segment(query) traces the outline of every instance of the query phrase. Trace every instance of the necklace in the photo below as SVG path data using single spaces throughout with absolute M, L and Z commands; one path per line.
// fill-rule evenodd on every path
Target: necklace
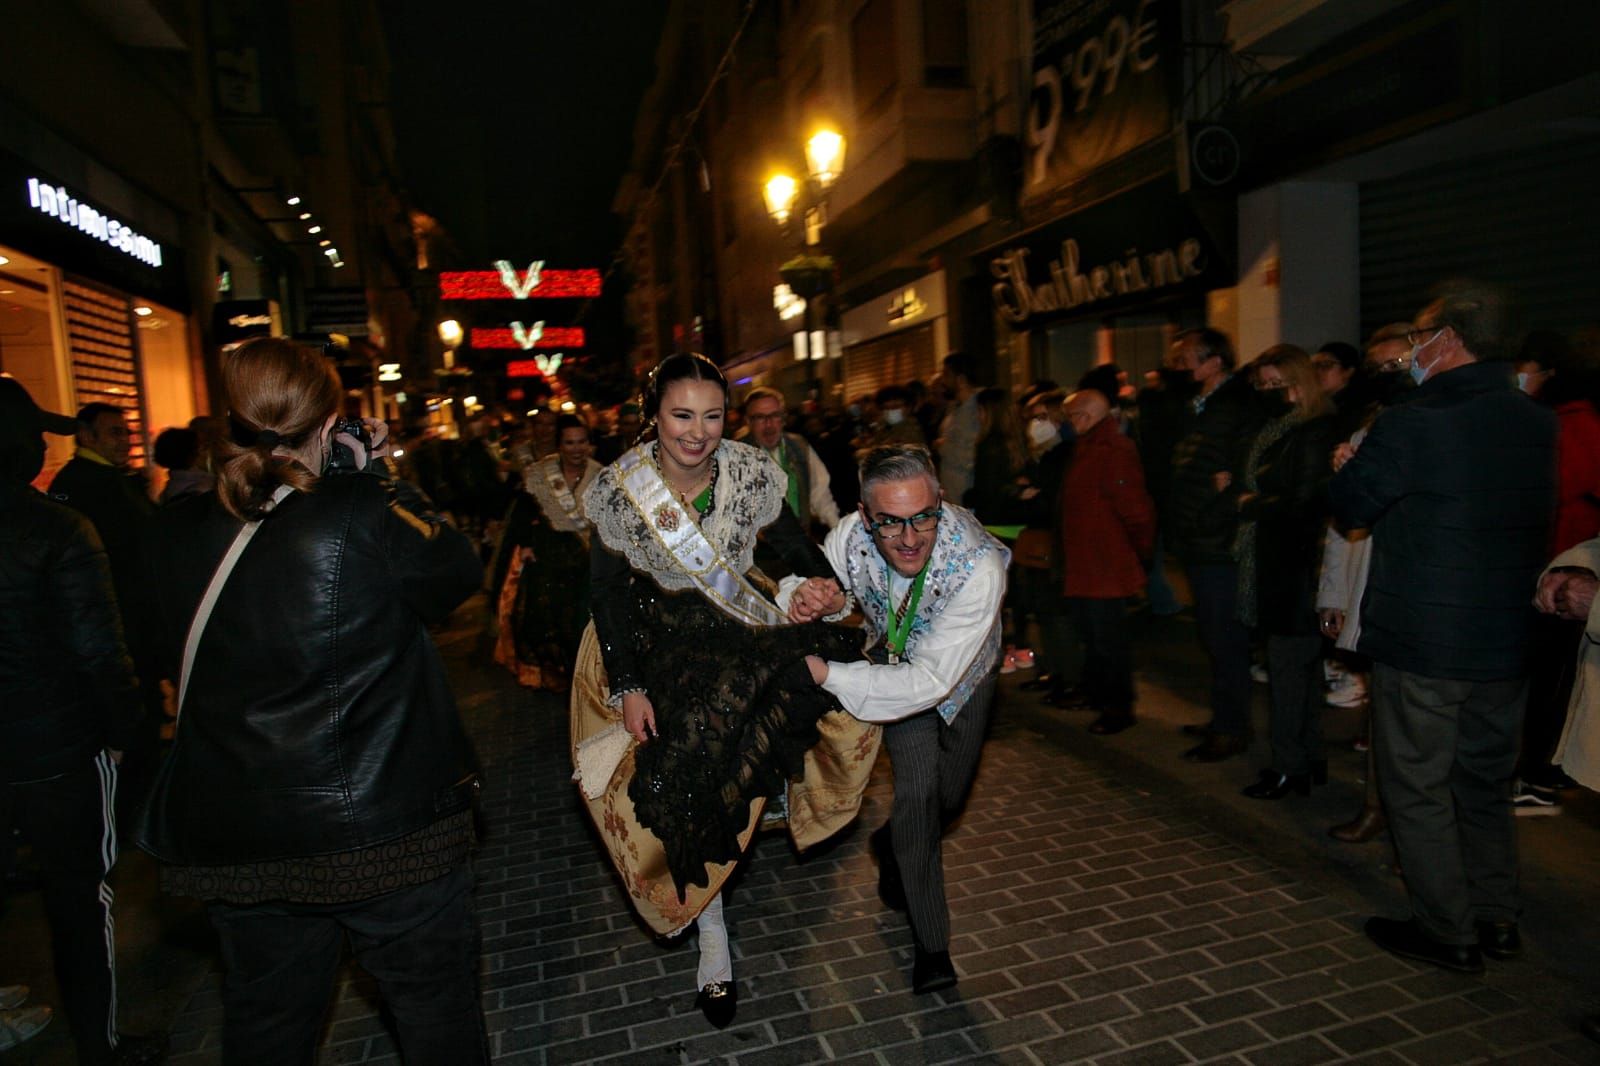
M 720 465 L 714 454 L 710 461 L 708 474 L 697 477 L 688 490 L 674 484 L 663 467 L 660 471 L 668 486 L 678 498 L 685 508 L 699 514 L 702 518 L 710 514 L 715 504 L 715 489 L 720 471 Z M 658 467 L 661 468 L 659 442 L 655 442 L 653 455 Z M 703 478 L 705 486 L 697 493 L 691 496 L 689 491 L 700 486 Z

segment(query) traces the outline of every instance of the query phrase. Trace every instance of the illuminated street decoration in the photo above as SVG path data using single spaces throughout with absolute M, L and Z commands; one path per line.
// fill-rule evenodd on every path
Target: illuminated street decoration
M 805 299 L 796 295 L 790 286 L 784 282 L 774 286 L 773 295 L 773 304 L 781 320 L 787 321 L 804 313 L 806 305 Z
M 442 299 L 483 300 L 598 297 L 601 293 L 601 272 L 596 269 L 544 269 L 543 261 L 534 261 L 525 273 L 519 274 L 508 261 L 499 260 L 494 271 L 440 272 L 440 295 Z
M 379 365 L 379 371 L 378 380 L 381 382 L 402 381 L 401 364 L 397 363 L 383 363 Z
M 518 349 L 583 348 L 585 343 L 585 330 L 581 327 L 545 327 L 542 322 L 534 323 L 532 327 L 525 327 L 519 322 L 513 322 L 510 328 L 472 328 L 470 336 L 470 346 L 476 349 Z
M 540 376 L 553 381 L 558 373 L 563 361 L 562 352 L 550 356 L 540 353 L 532 359 L 508 361 L 506 368 L 507 378 L 524 378 Z

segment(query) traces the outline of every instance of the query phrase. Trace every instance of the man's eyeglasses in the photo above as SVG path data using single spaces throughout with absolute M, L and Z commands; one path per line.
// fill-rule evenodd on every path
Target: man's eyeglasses
M 1407 342 L 1415 346 L 1426 343 L 1442 332 L 1445 327 L 1422 327 L 1408 331 L 1405 335 Z
M 1396 357 L 1376 363 L 1368 364 L 1371 369 L 1377 373 L 1381 374 L 1396 373 L 1406 369 L 1411 363 L 1409 355 Z
M 879 520 L 869 522 L 868 529 L 874 534 L 884 539 L 893 539 L 903 535 L 908 525 L 914 531 L 924 533 L 934 531 L 942 514 L 942 508 L 904 518 L 889 516 Z

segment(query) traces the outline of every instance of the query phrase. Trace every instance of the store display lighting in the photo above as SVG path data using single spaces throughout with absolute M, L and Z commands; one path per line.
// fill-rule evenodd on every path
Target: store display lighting
M 331 246 L 332 244 L 331 240 L 324 238 L 319 241 L 319 246 L 326 248 Z
M 525 274 L 519 277 L 513 271 L 508 282 L 507 274 L 500 271 L 478 271 L 444 272 L 440 273 L 440 295 L 442 299 L 479 300 L 598 297 L 601 293 L 601 272 L 597 269 L 541 270 L 534 279 Z
M 477 404 L 479 398 L 475 395 L 469 395 L 464 398 L 464 403 L 469 407 Z
M 323 228 L 319 225 L 315 225 L 308 227 L 308 233 L 313 235 L 321 233 Z
M 10 259 L 4 255 L 0 255 L 0 266 L 6 265 L 10 263 Z
M 301 197 L 297 196 L 291 196 L 287 198 L 286 202 L 288 206 L 298 206 L 301 202 Z
M 133 313 L 140 317 L 146 317 L 153 314 L 153 309 L 148 306 L 141 305 L 133 307 Z
M 311 212 L 301 212 L 298 217 L 301 221 L 309 220 L 313 217 Z
M 474 328 L 471 332 L 471 348 L 483 349 L 583 348 L 585 341 L 585 330 L 581 327 L 545 327 L 540 330 L 523 330 L 520 338 L 516 329 L 496 328 Z

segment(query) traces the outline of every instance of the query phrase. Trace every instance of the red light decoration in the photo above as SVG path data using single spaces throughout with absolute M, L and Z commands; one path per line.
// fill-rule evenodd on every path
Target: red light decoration
M 507 285 L 503 274 L 493 271 L 440 272 L 440 294 L 442 299 L 457 300 L 499 300 L 529 298 L 564 298 L 597 297 L 601 294 L 601 272 L 597 269 L 577 269 L 573 270 L 542 270 L 537 284 L 528 289 L 525 296 L 520 296 Z
M 511 378 L 528 378 L 544 376 L 535 360 L 530 359 L 526 360 L 510 360 L 506 366 L 506 377 Z
M 546 327 L 531 347 L 539 349 L 559 348 L 568 349 L 584 347 L 585 332 L 582 327 Z M 523 345 L 517 341 L 513 330 L 501 328 L 472 328 L 470 335 L 470 347 L 477 349 L 522 349 Z

